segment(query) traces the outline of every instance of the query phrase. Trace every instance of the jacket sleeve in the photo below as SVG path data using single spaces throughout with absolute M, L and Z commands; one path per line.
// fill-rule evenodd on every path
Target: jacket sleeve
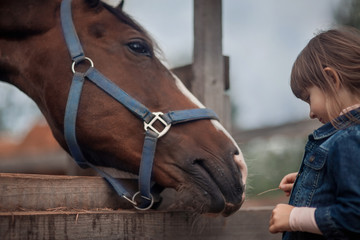
M 329 151 L 328 160 L 328 173 L 334 180 L 336 186 L 334 186 L 336 197 L 336 204 L 326 207 L 320 207 L 315 210 L 315 219 L 319 228 L 324 235 L 326 239 L 348 239 L 348 237 L 356 239 L 360 239 L 360 132 L 355 130 L 356 131 L 347 131 L 339 137 Z

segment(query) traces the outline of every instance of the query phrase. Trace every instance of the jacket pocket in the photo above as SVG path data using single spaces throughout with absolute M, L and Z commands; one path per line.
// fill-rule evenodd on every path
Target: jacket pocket
M 303 179 L 302 184 L 305 188 L 310 189 L 318 188 L 322 183 L 324 176 L 326 159 L 327 157 L 327 151 L 321 148 L 317 148 L 315 152 L 308 154 L 304 160 L 304 164 L 305 166 L 303 172 L 302 171 Z

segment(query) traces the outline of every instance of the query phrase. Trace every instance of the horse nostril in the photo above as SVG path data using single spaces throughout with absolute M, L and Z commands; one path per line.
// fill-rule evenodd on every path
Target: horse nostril
M 197 164 L 201 166 L 203 166 L 203 164 L 204 160 L 202 159 L 196 159 L 192 161 L 193 166 L 194 165 Z
M 240 154 L 238 149 L 236 149 L 234 153 L 234 155 L 239 155 Z

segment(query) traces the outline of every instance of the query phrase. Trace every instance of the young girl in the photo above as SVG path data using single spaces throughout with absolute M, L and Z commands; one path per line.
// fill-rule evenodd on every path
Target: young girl
M 313 239 L 360 239 L 360 82 L 360 34 L 358 30 L 343 27 L 320 33 L 312 39 L 299 55 L 293 66 L 291 76 L 291 87 L 295 96 L 308 103 L 310 107 L 310 118 L 317 118 L 324 125 L 311 134 L 306 145 L 304 157 L 299 172 L 286 175 L 282 180 L 279 187 L 290 197 L 289 204 L 280 204 L 275 207 L 270 220 L 269 231 L 273 233 L 284 232 L 283 240 L 298 239 L 308 240 Z

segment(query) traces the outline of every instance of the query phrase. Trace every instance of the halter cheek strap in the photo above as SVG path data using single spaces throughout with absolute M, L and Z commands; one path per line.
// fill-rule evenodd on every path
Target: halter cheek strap
M 61 6 L 60 15 L 63 32 L 66 43 L 73 62 L 72 68 L 74 73 L 71 86 L 69 92 L 64 119 L 64 134 L 70 153 L 79 166 L 83 168 L 91 167 L 97 171 L 114 189 L 118 194 L 132 203 L 137 209 L 144 210 L 151 208 L 154 202 L 154 199 L 151 193 L 151 183 L 153 163 L 155 154 L 156 145 L 159 138 L 167 133 L 172 125 L 196 120 L 207 119 L 218 119 L 217 115 L 211 110 L 203 108 L 175 111 L 171 111 L 167 113 L 157 112 L 152 112 L 142 104 L 133 98 L 99 72 L 94 66 L 93 62 L 88 58 L 85 55 L 74 27 L 72 19 L 71 8 L 71 0 L 63 0 Z M 89 80 L 109 95 L 127 108 L 127 109 L 144 122 L 145 136 L 139 172 L 139 191 L 132 196 L 122 185 L 119 181 L 104 171 L 100 169 L 88 161 L 83 154 L 76 138 L 76 122 L 79 104 L 82 90 L 85 79 Z M 75 71 L 75 65 L 83 61 L 89 61 L 91 66 L 85 73 L 80 73 Z M 153 126 L 157 122 L 163 125 L 163 129 L 159 130 Z

